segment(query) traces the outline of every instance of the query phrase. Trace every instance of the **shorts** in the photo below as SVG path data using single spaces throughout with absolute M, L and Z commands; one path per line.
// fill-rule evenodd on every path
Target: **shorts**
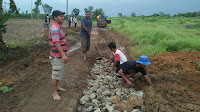
M 90 45 L 90 37 L 88 36 L 81 36 L 81 42 L 82 52 L 85 53 L 88 51 L 89 51 Z
M 65 69 L 66 66 L 62 59 L 62 58 L 53 57 L 49 56 L 50 62 L 51 60 L 52 70 L 52 78 L 51 76 L 52 79 L 61 80 L 63 76 Z

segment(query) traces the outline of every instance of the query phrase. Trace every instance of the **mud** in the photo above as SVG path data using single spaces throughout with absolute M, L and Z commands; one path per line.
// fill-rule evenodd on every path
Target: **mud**
M 154 83 L 154 87 L 146 87 L 144 88 L 145 98 L 145 104 L 147 111 L 148 112 L 199 112 L 200 110 L 200 71 L 197 70 L 197 64 L 200 60 L 200 52 L 191 52 L 181 51 L 179 52 L 172 52 L 155 55 L 150 58 L 151 64 L 148 69 L 148 72 Z
M 95 61 L 97 57 L 101 56 L 97 49 L 95 44 L 97 44 L 106 57 L 110 57 L 110 52 L 107 46 L 108 43 L 112 41 L 119 43 L 119 48 L 121 45 L 126 45 L 118 35 L 108 30 L 102 30 L 94 27 L 94 31 L 98 34 L 94 34 L 91 39 L 95 41 L 91 41 L 91 45 L 90 50 L 87 54 L 91 57 L 87 59 L 89 60 L 84 61 L 81 49 L 79 47 L 69 55 L 69 61 L 67 64 L 66 71 L 64 75 L 63 79 L 59 84 L 66 89 L 66 93 L 60 92 L 58 93 L 62 96 L 62 101 L 58 102 L 53 101 L 52 95 L 52 91 L 50 78 L 51 72 L 51 66 L 50 62 L 48 58 L 50 49 L 48 43 L 48 31 L 44 31 L 39 35 L 44 35 L 44 37 L 38 39 L 36 44 L 30 47 L 32 47 L 31 55 L 21 58 L 17 60 L 13 59 L 11 62 L 6 64 L 0 68 L 1 78 L 0 76 L 0 81 L 6 86 L 12 87 L 13 89 L 11 92 L 6 94 L 0 93 L 0 105 L 1 111 L 23 112 L 32 111 L 32 112 L 37 111 L 42 112 L 46 111 L 51 112 L 60 112 L 64 111 L 71 112 L 76 112 L 77 104 L 83 90 L 86 86 L 87 82 L 87 78 L 90 74 L 90 69 Z M 80 38 L 79 34 L 80 28 L 76 28 L 66 29 L 66 35 L 73 38 L 67 39 L 67 43 L 69 50 L 74 48 L 78 42 L 80 44 Z M 23 102 L 25 98 L 29 99 Z M 116 38 L 110 38 L 114 36 Z M 38 28 L 37 24 L 35 27 Z M 39 24 L 43 24 L 42 22 Z

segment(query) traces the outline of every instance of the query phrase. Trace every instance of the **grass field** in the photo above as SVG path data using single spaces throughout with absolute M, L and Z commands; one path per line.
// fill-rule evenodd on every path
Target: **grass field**
M 145 55 L 150 56 L 154 54 L 162 53 L 166 52 L 183 50 L 190 51 L 200 51 L 200 18 L 186 18 L 182 17 L 178 18 L 173 17 L 173 18 L 148 17 L 143 18 L 141 17 L 128 17 L 126 18 L 112 18 L 112 24 L 108 25 L 109 28 L 118 32 L 123 35 L 125 35 L 131 38 L 131 43 L 134 47 L 134 52 L 136 52 L 136 56 Z

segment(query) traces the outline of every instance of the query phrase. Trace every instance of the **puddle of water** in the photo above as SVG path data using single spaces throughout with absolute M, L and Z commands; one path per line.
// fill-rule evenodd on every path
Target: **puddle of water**
M 78 50 L 81 46 L 81 42 L 79 42 L 75 44 L 68 52 L 68 54 L 70 54 L 75 51 Z

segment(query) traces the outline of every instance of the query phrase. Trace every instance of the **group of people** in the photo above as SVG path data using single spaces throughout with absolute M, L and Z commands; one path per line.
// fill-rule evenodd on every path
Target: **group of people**
M 68 59 L 67 46 L 65 36 L 64 29 L 62 25 L 64 20 L 64 15 L 65 13 L 58 10 L 54 10 L 52 14 L 54 22 L 52 26 L 51 27 L 49 34 L 49 43 L 51 47 L 49 59 L 51 60 L 52 68 L 52 79 L 53 95 L 52 95 L 54 100 L 61 100 L 61 97 L 59 96 L 57 91 L 65 91 L 65 89 L 60 87 L 58 84 L 61 79 L 62 79 L 65 69 L 65 64 L 67 63 Z M 152 86 L 153 85 L 151 80 L 148 76 L 145 70 L 145 66 L 150 64 L 150 63 L 147 56 L 140 56 L 139 60 L 137 61 L 127 61 L 126 57 L 120 50 L 116 48 L 116 44 L 114 42 L 110 42 L 107 47 L 111 50 L 112 54 L 112 57 L 109 62 L 107 67 L 103 70 L 110 72 L 111 71 L 116 71 L 118 77 L 123 78 L 123 85 L 126 87 L 132 87 L 132 82 L 128 79 L 132 77 L 136 74 L 136 73 L 141 72 L 150 86 Z M 90 17 L 92 13 L 88 12 L 86 12 L 86 17 L 81 18 L 81 30 L 80 28 L 81 44 L 84 61 L 88 58 L 86 54 L 89 50 L 90 46 L 90 39 L 92 36 L 92 21 Z M 110 65 L 113 63 L 112 67 L 110 69 Z
M 73 26 L 73 22 L 74 23 L 74 27 L 78 26 L 77 25 L 77 17 L 75 15 L 73 19 L 73 16 L 69 16 L 68 18 L 68 22 L 69 28 Z
M 74 27 L 78 26 L 77 25 L 77 18 L 75 15 L 73 19 L 73 16 L 69 16 L 68 21 L 69 28 L 73 26 L 73 22 L 74 23 Z M 45 17 L 44 27 L 47 31 L 49 29 L 50 19 L 49 14 L 46 14 Z

